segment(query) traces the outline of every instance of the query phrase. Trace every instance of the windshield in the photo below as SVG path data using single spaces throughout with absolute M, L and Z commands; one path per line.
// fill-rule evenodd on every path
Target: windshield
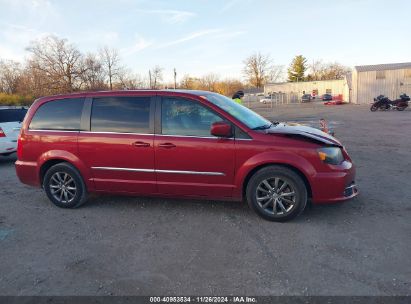
M 269 128 L 271 126 L 271 122 L 256 113 L 248 108 L 242 105 L 237 103 L 231 99 L 219 94 L 205 94 L 204 96 L 209 101 L 231 115 L 243 123 L 250 128 L 253 129 Z

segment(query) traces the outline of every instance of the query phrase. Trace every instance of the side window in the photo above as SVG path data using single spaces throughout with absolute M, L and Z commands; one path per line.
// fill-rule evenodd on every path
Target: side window
M 211 136 L 210 132 L 211 124 L 218 121 L 222 121 L 223 119 L 205 107 L 193 101 L 177 98 L 163 98 L 161 114 L 162 128 L 162 134 L 169 135 L 183 135 L 190 136 L 209 137 Z
M 136 133 L 152 133 L 152 128 L 150 128 L 150 113 L 151 97 L 102 97 L 102 98 L 93 98 L 91 118 L 91 131 L 98 132 Z
M 75 131 L 80 130 L 80 123 L 84 100 L 83 98 L 75 98 L 70 99 L 64 99 L 47 102 L 38 108 L 31 122 L 29 127 L 30 129 L 47 130 L 64 130 Z

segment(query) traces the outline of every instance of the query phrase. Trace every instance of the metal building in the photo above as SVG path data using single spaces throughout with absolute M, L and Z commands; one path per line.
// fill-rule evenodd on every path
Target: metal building
M 382 64 L 376 65 L 356 66 L 352 74 L 352 88 L 350 102 L 358 104 L 364 104 L 371 103 L 376 96 L 380 95 L 384 95 L 392 99 L 397 99 L 403 92 L 411 96 L 411 62 L 406 63 Z

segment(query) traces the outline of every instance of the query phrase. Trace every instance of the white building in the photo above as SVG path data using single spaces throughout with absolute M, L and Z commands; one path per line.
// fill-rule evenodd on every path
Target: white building
M 282 93 L 288 95 L 294 95 L 298 100 L 304 94 L 313 94 L 320 96 L 326 93 L 334 95 L 342 95 L 344 101 L 359 104 L 368 104 L 374 101 L 372 100 L 379 95 L 384 95 L 392 99 L 397 99 L 403 92 L 411 96 L 411 62 L 407 63 L 401 63 L 359 66 L 354 67 L 353 72 L 347 74 L 343 80 L 333 80 L 315 81 L 299 82 L 269 83 L 264 86 L 264 93 L 267 95 L 271 93 Z
M 403 92 L 411 96 L 411 62 L 407 63 L 382 64 L 378 65 L 356 66 L 352 74 L 352 88 L 350 102 L 358 104 L 366 104 L 371 103 L 376 96 L 380 95 L 384 95 L 393 100 L 398 98 Z

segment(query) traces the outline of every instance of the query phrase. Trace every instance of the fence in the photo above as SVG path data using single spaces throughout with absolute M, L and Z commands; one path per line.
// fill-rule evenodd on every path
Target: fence
M 269 96 L 249 95 L 245 95 L 243 99 L 243 104 L 250 108 L 272 108 L 278 105 L 287 104 L 298 104 L 302 103 L 300 94 L 294 93 L 275 93 Z

